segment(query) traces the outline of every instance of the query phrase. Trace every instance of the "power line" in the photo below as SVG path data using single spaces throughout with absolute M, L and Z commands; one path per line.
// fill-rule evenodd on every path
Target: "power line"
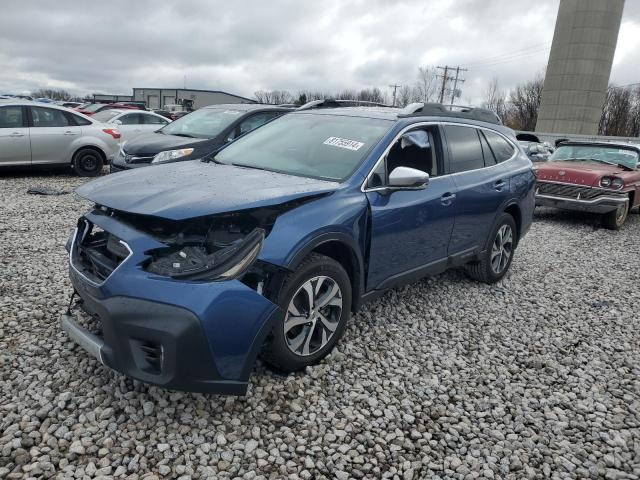
M 475 61 L 469 64 L 463 65 L 466 67 L 474 67 L 480 65 L 488 64 L 505 60 L 510 60 L 538 52 L 550 50 L 551 41 L 538 44 L 535 44 L 528 47 L 510 52 L 503 53 L 498 55 L 483 58 Z
M 550 50 L 549 48 L 538 51 L 532 52 L 518 56 L 503 59 L 485 63 L 483 64 L 478 64 L 469 66 L 469 68 L 473 68 L 476 69 L 489 67 L 506 63 L 527 59 L 532 58 L 544 54 L 548 54 Z

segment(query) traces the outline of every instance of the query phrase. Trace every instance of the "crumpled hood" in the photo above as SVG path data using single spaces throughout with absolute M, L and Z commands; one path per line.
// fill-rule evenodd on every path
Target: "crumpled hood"
M 552 161 L 543 163 L 537 165 L 537 176 L 539 180 L 561 182 L 589 186 L 598 186 L 601 178 L 605 176 L 620 175 L 625 173 L 624 169 L 615 165 L 609 165 L 590 162 L 562 161 Z
M 78 195 L 93 202 L 113 209 L 136 214 L 156 216 L 172 220 L 179 220 L 278 204 L 312 195 L 334 191 L 340 185 L 335 182 L 312 179 L 254 169 L 196 161 L 188 161 L 155 166 L 116 173 L 90 182 L 75 190 Z

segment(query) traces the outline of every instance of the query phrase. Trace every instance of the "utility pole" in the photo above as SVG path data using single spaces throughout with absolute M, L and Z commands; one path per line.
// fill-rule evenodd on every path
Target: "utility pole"
M 444 71 L 445 72 L 441 75 L 436 75 L 436 77 L 441 77 L 442 79 L 442 84 L 439 99 L 439 103 L 443 104 L 447 80 L 449 79 L 448 74 L 449 67 L 447 66 L 443 66 L 445 67 L 438 66 L 437 68 Z
M 466 82 L 464 81 L 466 80 L 459 78 L 459 73 L 462 71 L 467 71 L 467 69 L 460 68 L 460 66 L 456 66 L 456 74 L 454 80 L 454 86 L 452 90 L 451 91 L 451 105 L 455 104 L 454 103 L 455 96 L 457 89 L 458 82 L 462 83 Z
M 392 84 L 394 85 L 389 85 L 390 88 L 393 88 L 393 99 L 392 106 L 394 106 L 395 108 L 396 102 L 396 95 L 397 89 L 402 85 L 396 84 Z

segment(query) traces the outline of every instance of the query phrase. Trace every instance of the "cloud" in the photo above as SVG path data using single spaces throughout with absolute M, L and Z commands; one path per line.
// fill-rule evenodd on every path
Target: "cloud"
M 185 0 L 174 2 L 112 0 L 108 3 L 61 0 L 52 5 L 33 0 L 4 0 L 0 22 L 0 92 L 20 92 L 45 87 L 65 88 L 79 94 L 99 92 L 126 94 L 134 87 L 181 87 L 186 78 L 187 87 L 224 90 L 250 97 L 257 89 L 319 90 L 324 91 L 377 86 L 384 89 L 394 83 L 413 84 L 419 65 L 468 65 L 462 98 L 477 101 L 491 78 L 497 77 L 504 89 L 529 79 L 545 68 L 559 0 L 429 0 L 328 0 L 321 2 L 286 0 L 224 2 L 207 0 Z M 640 2 L 627 2 L 612 81 L 622 84 L 640 80 L 634 67 L 640 60 L 636 34 L 640 28 Z

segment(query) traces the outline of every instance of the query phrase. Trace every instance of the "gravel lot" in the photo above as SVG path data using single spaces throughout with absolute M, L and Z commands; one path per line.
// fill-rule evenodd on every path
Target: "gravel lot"
M 640 215 L 631 214 L 627 225 L 620 233 L 599 229 L 593 218 L 540 211 L 531 232 L 521 244 L 507 280 L 496 286 L 478 285 L 455 271 L 391 292 L 356 315 L 335 353 L 321 364 L 305 372 L 283 378 L 261 365 L 256 366 L 247 398 L 231 398 L 169 392 L 132 381 L 101 366 L 61 334 L 57 323 L 69 297 L 64 244 L 75 220 L 88 206 L 73 196 L 45 197 L 26 195 L 27 188 L 36 184 L 71 190 L 85 180 L 61 174 L 33 175 L 0 176 L 0 473 L 0 478 L 51 477 L 177 478 L 403 478 L 640 478 Z

